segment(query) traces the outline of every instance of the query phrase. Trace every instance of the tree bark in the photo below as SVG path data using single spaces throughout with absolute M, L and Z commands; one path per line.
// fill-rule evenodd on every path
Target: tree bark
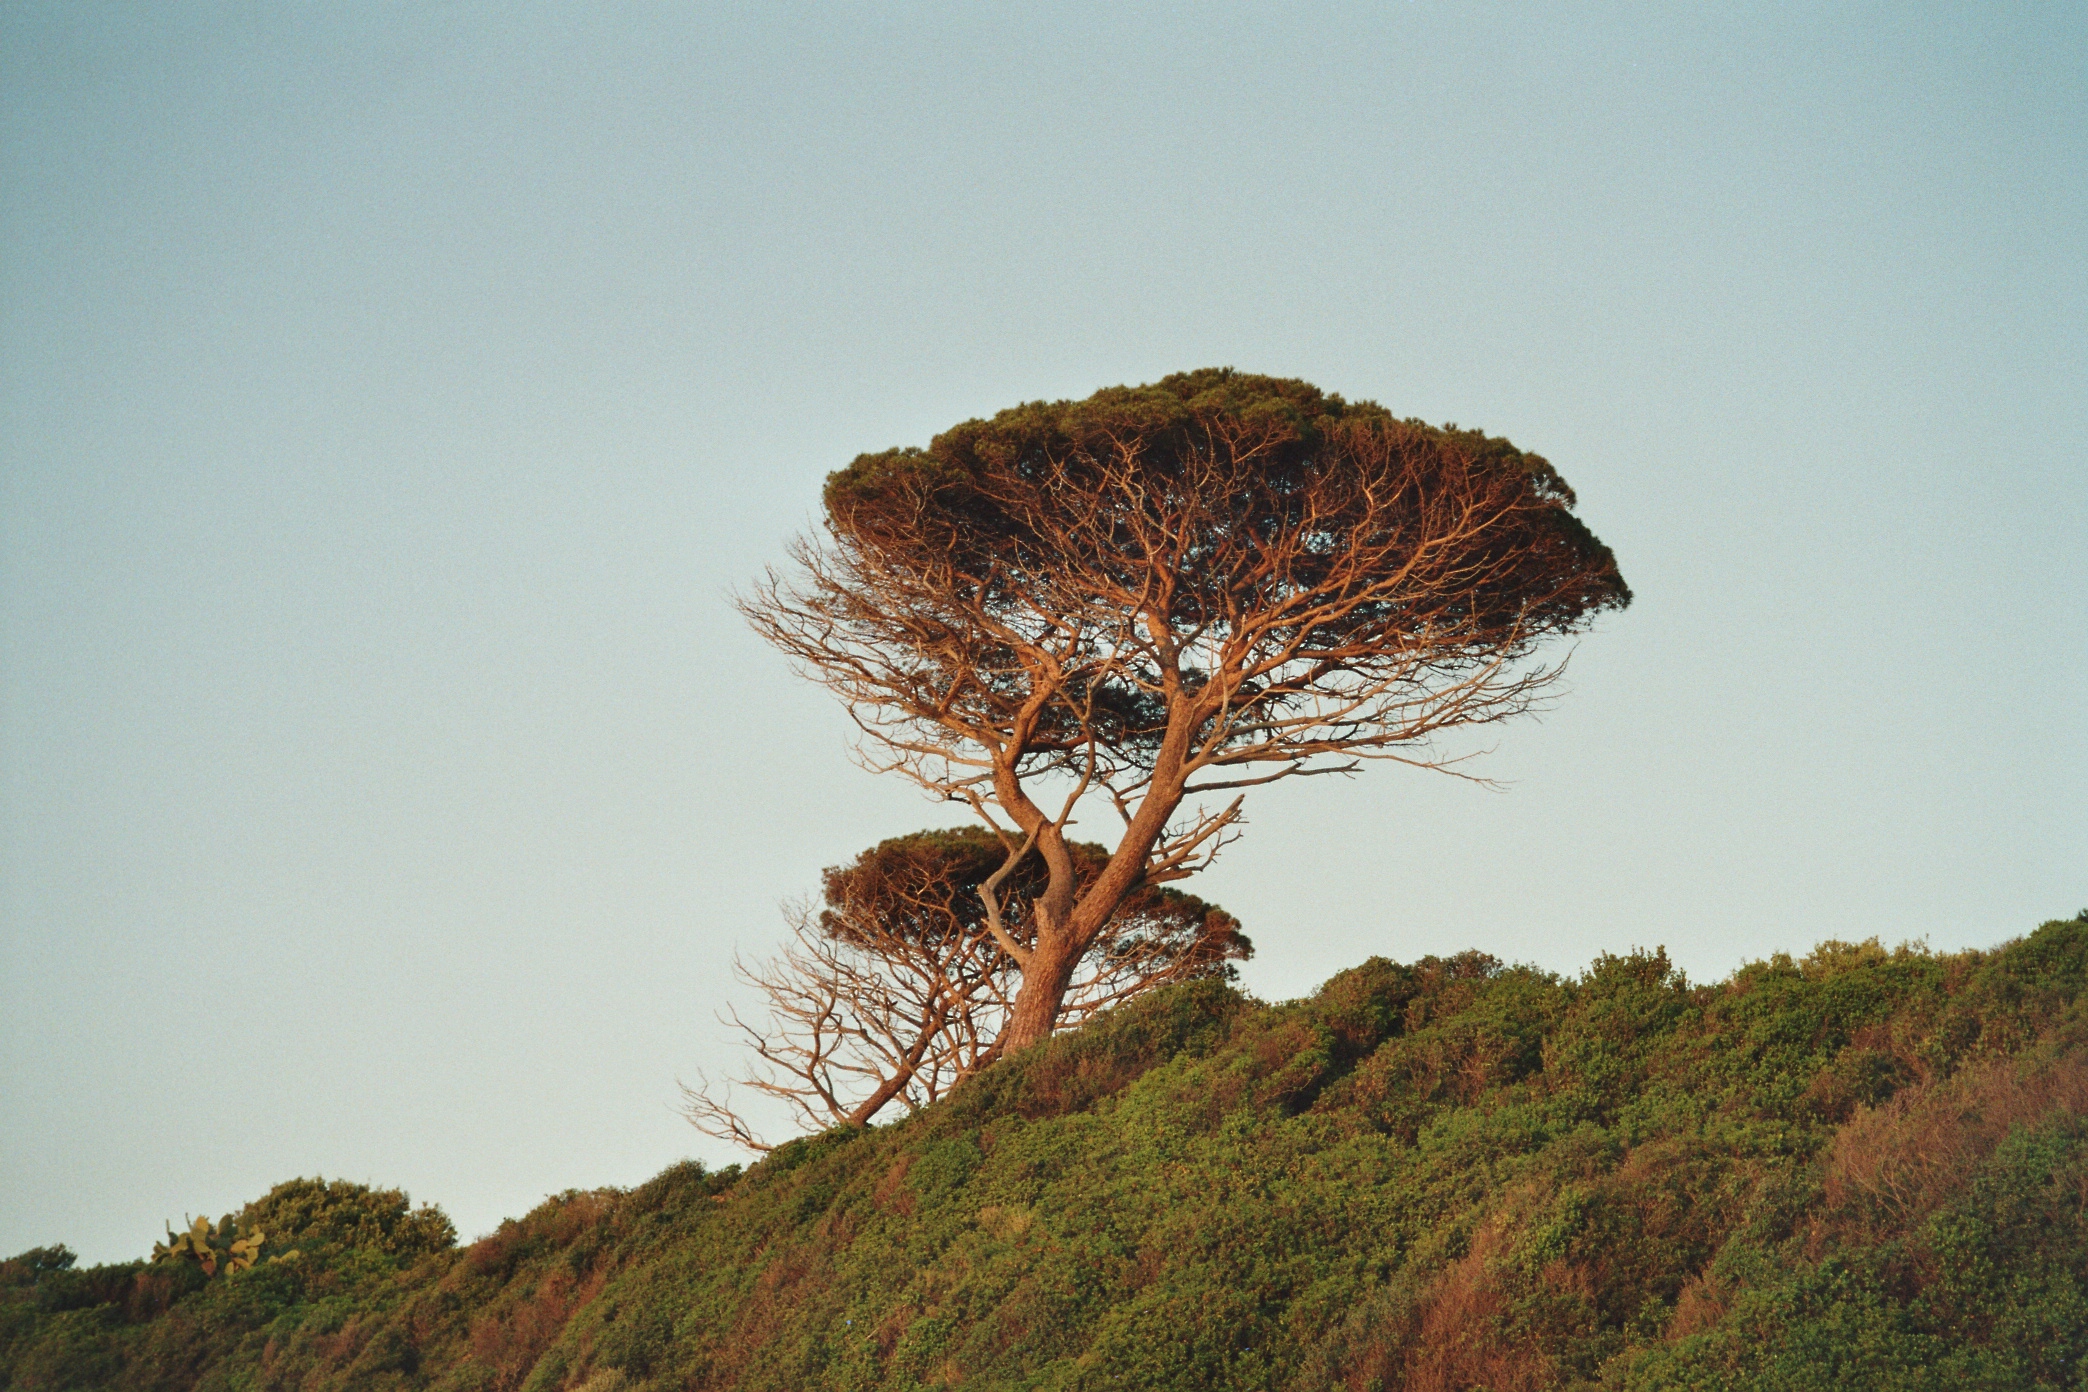
M 1074 972 L 1085 949 L 1060 932 L 1047 939 L 1040 933 L 1036 947 L 1022 972 L 1022 984 L 1017 993 L 999 1051 L 1003 1057 L 1015 1054 L 1051 1036 Z
M 1000 1056 L 1007 1057 L 1045 1039 L 1054 1031 L 1074 974 L 1083 956 L 1127 896 L 1144 880 L 1148 855 L 1183 798 L 1182 754 L 1193 719 L 1178 703 L 1170 715 L 1170 731 L 1161 755 L 1159 776 L 1101 875 L 1077 899 L 1073 866 L 1065 847 L 1062 829 L 1045 822 L 1025 796 L 1020 805 L 1040 819 L 1038 843 L 1051 870 L 1051 887 L 1038 906 L 1036 940 L 1000 1044 Z M 1010 792 L 1019 797 L 1019 784 L 1010 773 L 1005 780 Z

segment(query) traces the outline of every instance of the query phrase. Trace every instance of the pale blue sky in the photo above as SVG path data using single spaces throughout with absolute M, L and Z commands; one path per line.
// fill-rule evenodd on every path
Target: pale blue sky
M 2088 904 L 2088 371 L 2088 11 L 2079 6 L 1025 6 L 64 5 L 0 7 L 0 471 L 1 876 L 0 1253 L 62 1239 L 93 1260 L 143 1255 L 165 1219 L 225 1210 L 300 1172 L 404 1185 L 476 1233 L 563 1187 L 635 1183 L 681 1155 L 731 1159 L 674 1116 L 675 1078 L 735 1061 L 718 1025 L 733 947 L 761 951 L 823 865 L 948 815 L 852 767 L 840 714 L 744 632 L 726 599 L 808 521 L 827 470 L 1015 402 L 1227 363 L 1507 435 L 1558 464 L 1640 597 L 1581 643 L 1557 711 L 1487 737 L 1502 793 L 1395 769 L 1259 795 L 1248 835 L 1197 888 L 1238 912 L 1261 947 L 1246 984 L 1284 998 L 1375 952 L 1403 958 L 1472 946 L 1569 972 L 1598 952 L 1662 943 L 1697 978 L 1832 935 L 1985 946 Z

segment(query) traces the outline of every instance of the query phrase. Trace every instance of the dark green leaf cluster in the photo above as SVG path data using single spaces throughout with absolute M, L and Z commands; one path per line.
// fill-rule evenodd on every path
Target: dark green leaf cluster
M 1004 867 L 1011 846 L 981 826 L 965 826 L 892 837 L 863 852 L 854 861 L 827 869 L 822 876 L 824 907 L 817 920 L 823 933 L 840 940 L 871 946 L 866 924 L 874 925 L 874 935 L 936 945 L 945 939 L 978 938 L 988 931 L 980 887 Z M 1156 979 L 1180 979 L 1192 975 L 1235 976 L 1234 963 L 1252 956 L 1252 944 L 1235 917 L 1216 905 L 1165 885 L 1140 885 L 1125 896 L 1094 951 L 1106 976 L 1111 959 L 1139 962 Z M 1033 905 L 1049 884 L 1043 857 L 1032 854 L 1020 861 L 1000 886 L 1004 924 L 1012 936 L 1025 945 L 1034 939 Z M 1109 862 L 1109 850 L 1097 843 L 1067 842 L 1079 894 L 1083 893 Z
M 1374 402 L 1350 402 L 1305 382 L 1212 368 L 1104 390 L 1079 401 L 1032 402 L 950 428 L 928 444 L 862 455 L 827 479 L 822 502 L 846 580 L 820 603 L 835 635 L 912 657 L 913 669 L 885 678 L 907 702 L 989 726 L 1029 689 L 1022 650 L 1031 645 L 1067 650 L 1057 680 L 1065 689 L 1030 736 L 1036 749 L 1079 745 L 1091 735 L 1126 756 L 1156 744 L 1166 724 L 1168 683 L 1178 678 L 1193 690 L 1210 672 L 1164 670 L 1201 639 L 1221 634 L 1259 655 L 1294 652 L 1331 671 L 1426 647 L 1445 669 L 1514 654 L 1631 600 L 1612 553 L 1573 513 L 1574 492 L 1546 459 L 1484 432 L 1399 419 Z M 1272 689 L 1322 679 L 1293 672 L 1233 694 L 1277 712 L 1311 704 Z M 1163 658 L 1152 658 L 1150 624 L 1170 630 Z
M 37 1249 L 0 1265 L 0 1388 L 685 1389 L 1151 1388 L 1332 1389 L 2072 1389 L 2088 1379 L 2088 919 L 2056 922 L 1994 952 L 1947 955 L 1842 942 L 1756 964 L 1717 985 L 1691 985 L 1657 952 L 1603 957 L 1573 980 L 1475 954 L 1403 964 L 1373 958 L 1302 1002 L 1261 1006 L 1214 979 L 1164 989 L 990 1069 L 945 1101 L 891 1127 L 839 1130 L 788 1144 L 745 1173 L 678 1165 L 639 1190 L 568 1192 L 466 1249 L 400 1240 L 401 1221 L 358 1221 L 309 1180 L 276 1190 L 266 1219 L 321 1255 L 139 1296 L 140 1283 L 178 1274 L 136 1264 L 77 1272 L 62 1249 Z

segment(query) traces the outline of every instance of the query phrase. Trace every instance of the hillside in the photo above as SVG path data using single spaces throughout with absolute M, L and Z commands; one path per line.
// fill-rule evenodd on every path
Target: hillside
M 1235 1388 L 1244 1389 L 2088 1388 L 2088 915 L 1988 952 L 1951 955 L 1834 943 L 1693 987 L 1658 954 L 1603 958 L 1571 981 L 1480 956 L 1362 964 L 1302 1002 L 1263 1006 L 1212 982 L 1167 989 L 989 1072 L 950 1100 L 900 1124 L 794 1142 L 745 1172 L 678 1165 L 636 1190 L 566 1193 L 464 1249 L 438 1213 L 355 1185 L 293 1180 L 240 1215 L 267 1243 L 252 1270 L 207 1277 L 192 1261 L 72 1270 L 62 1249 L 38 1249 L 0 1266 L 0 1388 L 390 1389 Z

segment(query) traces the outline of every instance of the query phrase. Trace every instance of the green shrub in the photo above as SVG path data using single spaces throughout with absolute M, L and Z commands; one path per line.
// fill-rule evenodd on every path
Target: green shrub
M 1658 951 L 1603 957 L 1573 980 L 1472 953 L 1402 965 L 1375 957 L 1304 1000 L 1264 1007 L 1217 981 L 1166 989 L 989 1070 L 945 1102 L 888 1127 L 838 1130 L 785 1145 L 745 1173 L 678 1164 L 635 1191 L 568 1191 L 459 1252 L 447 1219 L 393 1191 L 297 1179 L 246 1207 L 236 1225 L 300 1256 L 209 1279 L 193 1261 L 77 1269 L 64 1249 L 38 1248 L 0 1264 L 0 1388 L 433 1388 L 448 1392 L 662 1392 L 666 1389 L 1168 1388 L 1405 1389 L 1992 1389 L 2088 1387 L 2088 920 L 2070 920 L 1994 952 L 1944 955 L 1862 941 L 1754 964 L 1715 986 L 1690 985 Z
M 457 1241 L 454 1226 L 440 1209 L 426 1203 L 415 1209 L 406 1194 L 398 1190 L 380 1190 L 347 1181 L 297 1178 L 275 1186 L 266 1196 L 246 1206 L 237 1217 L 238 1226 L 267 1233 L 271 1250 L 297 1250 L 321 1259 L 344 1250 L 365 1249 L 408 1260 L 453 1247 Z

